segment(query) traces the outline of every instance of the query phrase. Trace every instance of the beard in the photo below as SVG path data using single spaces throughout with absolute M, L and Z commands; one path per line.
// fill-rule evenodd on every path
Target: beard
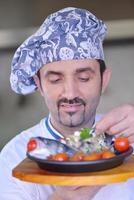
M 58 114 L 59 122 L 63 125 L 69 127 L 76 127 L 82 125 L 85 120 L 85 109 L 86 105 L 85 101 L 80 98 L 76 98 L 69 100 L 65 98 L 60 100 L 59 99 L 58 106 Z M 66 105 L 66 104 L 70 106 L 76 105 L 80 106 L 80 110 L 76 111 L 69 111 L 65 112 L 65 111 L 61 109 L 63 104 Z
M 84 100 L 80 98 L 75 98 L 72 100 L 63 99 L 59 101 L 57 105 L 58 105 L 58 120 L 63 126 L 70 127 L 83 127 L 89 125 L 87 126 L 91 126 L 95 119 L 96 111 L 100 98 L 99 94 L 98 96 L 96 96 L 89 101 L 87 102 Z M 66 107 L 66 102 L 68 106 L 73 106 L 73 104 L 80 106 L 81 107 L 77 110 L 76 108 L 75 112 L 68 112 L 68 108 L 66 113 L 66 109 L 62 108 L 62 104 L 63 106 L 65 105 Z
M 82 125 L 85 120 L 85 106 L 83 110 L 84 111 L 73 113 L 75 112 L 68 112 L 64 113 L 59 110 L 58 111 L 58 117 L 61 124 L 65 126 L 72 127 L 76 127 Z

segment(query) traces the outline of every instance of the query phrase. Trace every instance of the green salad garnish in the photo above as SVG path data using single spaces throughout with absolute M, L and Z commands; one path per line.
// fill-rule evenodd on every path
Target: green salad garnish
M 82 128 L 80 131 L 80 139 L 82 140 L 92 137 L 91 128 Z

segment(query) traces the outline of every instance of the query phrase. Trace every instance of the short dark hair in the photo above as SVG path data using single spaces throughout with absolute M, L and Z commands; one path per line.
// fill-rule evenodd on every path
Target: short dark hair
M 106 66 L 105 61 L 101 60 L 102 59 L 97 59 L 98 63 L 99 61 L 100 67 L 100 71 L 101 77 L 102 77 L 104 70 L 105 72 Z

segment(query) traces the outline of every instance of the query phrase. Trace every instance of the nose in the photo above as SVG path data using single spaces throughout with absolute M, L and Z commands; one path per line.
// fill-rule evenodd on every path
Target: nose
M 79 96 L 79 91 L 78 86 L 75 80 L 70 80 L 70 79 L 64 83 L 63 97 L 69 99 L 73 99 Z

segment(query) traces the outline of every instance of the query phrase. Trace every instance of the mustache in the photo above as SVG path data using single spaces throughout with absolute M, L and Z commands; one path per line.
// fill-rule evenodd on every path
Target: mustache
M 73 99 L 71 99 L 63 98 L 58 101 L 58 107 L 63 103 L 72 104 L 79 103 L 84 105 L 85 107 L 86 104 L 84 100 L 80 98 L 76 97 Z

